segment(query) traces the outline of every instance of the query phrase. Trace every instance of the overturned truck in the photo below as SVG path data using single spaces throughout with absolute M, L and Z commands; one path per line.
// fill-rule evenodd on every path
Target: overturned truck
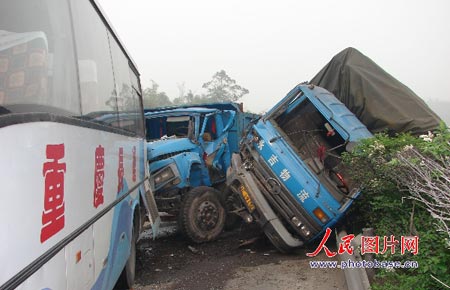
M 245 217 L 247 221 L 256 221 L 271 241 L 280 251 L 287 252 L 321 236 L 327 227 L 332 227 L 337 223 L 360 193 L 360 188 L 352 179 L 341 160 L 341 153 L 352 150 L 359 140 L 372 137 L 372 133 L 383 131 L 394 133 L 408 131 L 414 134 L 424 133 L 437 127 L 440 119 L 412 91 L 385 72 L 373 62 L 355 49 L 349 48 L 337 55 L 313 80 L 338 94 L 339 99 L 327 90 L 310 83 L 298 85 L 267 113 L 253 124 L 241 142 L 240 154 L 233 154 L 231 165 L 227 173 L 227 184 L 235 194 L 234 211 Z
M 340 159 L 341 154 L 352 147 L 356 141 L 373 136 L 365 126 L 340 102 L 329 91 L 313 85 L 298 85 L 286 97 L 256 123 L 242 143 L 241 154 L 233 154 L 232 165 L 228 172 L 227 181 L 231 189 L 241 197 L 246 210 L 256 222 L 260 224 L 266 235 L 279 250 L 284 252 L 296 247 L 302 246 L 305 242 L 320 236 L 326 227 L 332 227 L 346 211 L 359 192 L 348 175 Z

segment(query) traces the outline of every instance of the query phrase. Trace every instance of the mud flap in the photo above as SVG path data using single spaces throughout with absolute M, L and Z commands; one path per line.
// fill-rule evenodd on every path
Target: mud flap
M 144 206 L 151 225 L 152 231 L 152 235 L 153 239 L 155 239 L 159 233 L 160 226 L 161 222 L 161 220 L 152 189 L 151 188 L 150 183 L 148 179 L 147 178 L 144 182 L 144 192 L 145 192 L 142 197 L 142 199 L 144 202 Z

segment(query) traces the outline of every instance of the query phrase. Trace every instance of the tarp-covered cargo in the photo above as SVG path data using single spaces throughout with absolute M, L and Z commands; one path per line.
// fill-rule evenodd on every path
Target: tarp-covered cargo
M 352 111 L 369 130 L 374 133 L 386 131 L 390 133 L 410 132 L 416 135 L 432 131 L 438 127 L 440 119 L 413 91 L 386 72 L 373 61 L 354 48 L 347 48 L 335 56 L 310 82 L 326 89 L 331 92 Z

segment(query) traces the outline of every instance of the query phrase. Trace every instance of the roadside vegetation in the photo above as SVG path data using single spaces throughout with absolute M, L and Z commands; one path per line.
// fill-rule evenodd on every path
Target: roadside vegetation
M 417 261 L 420 266 L 416 269 L 385 269 L 377 272 L 372 289 L 447 289 L 450 285 L 450 146 L 450 131 L 443 122 L 438 131 L 419 137 L 403 134 L 391 137 L 385 134 L 378 134 L 373 138 L 364 141 L 350 153 L 344 155 L 344 160 L 351 168 L 354 178 L 363 186 L 363 195 L 354 205 L 350 215 L 354 232 L 361 232 L 362 227 L 373 227 L 376 235 L 380 237 L 380 249 L 383 249 L 383 237 L 393 235 L 400 241 L 401 236 L 419 236 L 418 252 L 415 256 L 409 252 L 401 254 L 399 243 L 394 254 L 388 251 L 375 257 L 378 261 Z
M 179 96 L 172 100 L 165 92 L 159 90 L 159 86 L 155 81 L 151 80 L 151 87 L 143 89 L 143 95 L 144 107 L 147 108 L 163 107 L 167 106 L 193 104 L 199 104 L 223 102 L 236 102 L 249 92 L 249 90 L 237 84 L 236 80 L 232 79 L 224 70 L 220 70 L 213 75 L 211 80 L 202 85 L 203 93 L 198 94 L 186 89 L 184 84 L 178 84 Z

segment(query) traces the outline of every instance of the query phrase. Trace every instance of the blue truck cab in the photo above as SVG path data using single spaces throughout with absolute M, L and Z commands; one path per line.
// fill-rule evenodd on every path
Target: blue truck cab
M 242 137 L 245 127 L 256 115 L 242 112 L 241 105 L 234 103 L 218 103 L 205 105 L 150 109 L 145 112 L 147 135 L 147 149 L 151 183 L 159 211 L 178 216 L 179 228 L 191 241 L 202 242 L 214 240 L 222 231 L 227 215 L 226 201 L 228 197 L 225 188 L 226 173 L 231 163 L 231 154 L 239 152 L 239 141 Z
M 227 184 L 241 202 L 241 206 L 236 205 L 236 209 L 243 208 L 248 215 L 247 220 L 255 220 L 262 228 L 270 240 L 280 251 L 287 252 L 321 236 L 327 227 L 332 227 L 343 215 L 360 192 L 359 188 L 353 183 L 341 160 L 341 153 L 351 149 L 359 140 L 373 136 L 367 129 L 334 95 L 322 88 L 311 85 L 303 84 L 295 87 L 283 99 L 251 126 L 246 136 L 242 139 L 240 154 L 233 154 L 231 165 L 227 174 Z

